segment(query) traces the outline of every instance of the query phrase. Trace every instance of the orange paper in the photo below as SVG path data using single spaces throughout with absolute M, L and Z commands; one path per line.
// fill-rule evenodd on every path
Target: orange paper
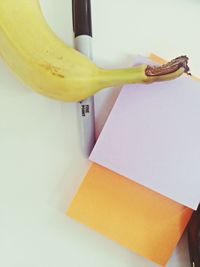
M 133 251 L 163 266 L 165 266 L 184 230 L 192 214 L 192 210 L 157 193 L 144 187 L 97 164 L 92 164 L 69 208 L 67 214 L 73 218 L 114 240 Z

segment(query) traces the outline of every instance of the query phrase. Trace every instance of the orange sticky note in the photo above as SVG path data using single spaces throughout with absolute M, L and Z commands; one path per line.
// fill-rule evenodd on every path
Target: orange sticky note
M 113 240 L 146 258 L 159 264 L 165 266 L 184 230 L 192 214 L 192 210 L 128 179 L 101 166 L 96 164 L 92 164 L 69 208 L 67 214 L 71 217 L 103 234 Z

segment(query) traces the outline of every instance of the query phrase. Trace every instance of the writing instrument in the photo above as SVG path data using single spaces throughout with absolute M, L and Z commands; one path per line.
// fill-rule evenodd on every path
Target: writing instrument
M 76 49 L 83 54 L 92 59 L 92 50 L 91 46 L 92 36 L 91 8 L 90 0 L 72 0 L 73 21 L 74 41 L 75 49 Z M 94 146 L 95 142 L 95 124 L 94 101 L 94 97 L 92 96 L 82 101 L 78 102 L 78 113 L 80 120 L 80 126 L 81 144 L 84 155 L 88 158 Z
M 189 251 L 190 257 L 191 267 L 200 267 L 200 205 L 199 205 L 197 210 L 195 211 L 194 211 L 188 226 L 188 241 Z

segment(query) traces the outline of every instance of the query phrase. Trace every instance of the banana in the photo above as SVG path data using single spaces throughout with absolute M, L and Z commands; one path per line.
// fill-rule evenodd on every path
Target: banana
M 21 80 L 22 80 L 34 90 L 43 95 L 54 99 L 66 101 L 80 101 L 94 94 L 103 88 L 130 83 L 145 83 L 173 79 L 178 77 L 184 72 L 188 72 L 189 69 L 187 65 L 188 58 L 184 56 L 177 58 L 173 61 L 161 67 L 154 67 L 143 65 L 133 68 L 108 70 L 98 67 L 89 59 L 59 39 L 51 29 L 45 20 L 40 5 L 39 0 L 0 0 L 0 55 Z

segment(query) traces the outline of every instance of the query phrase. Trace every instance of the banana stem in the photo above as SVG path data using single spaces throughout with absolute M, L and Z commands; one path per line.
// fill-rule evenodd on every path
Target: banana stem
M 144 64 L 136 67 L 125 69 L 119 69 L 109 70 L 101 69 L 100 72 L 100 81 L 99 79 L 100 86 L 104 88 L 107 87 L 126 84 L 139 83 L 149 83 L 157 81 L 165 81 L 174 79 L 180 76 L 184 73 L 191 75 L 189 72 L 188 61 L 188 56 L 181 56 L 172 60 L 166 64 L 159 66 L 152 66 Z
M 106 87 L 110 87 L 118 85 L 128 84 L 135 83 L 143 83 L 146 81 L 147 77 L 145 73 L 145 69 L 147 68 L 147 65 L 140 65 L 140 66 L 132 68 L 118 69 L 107 70 L 103 69 L 100 70 L 100 76 L 99 74 L 100 79 L 99 82 L 101 87 L 106 88 Z

